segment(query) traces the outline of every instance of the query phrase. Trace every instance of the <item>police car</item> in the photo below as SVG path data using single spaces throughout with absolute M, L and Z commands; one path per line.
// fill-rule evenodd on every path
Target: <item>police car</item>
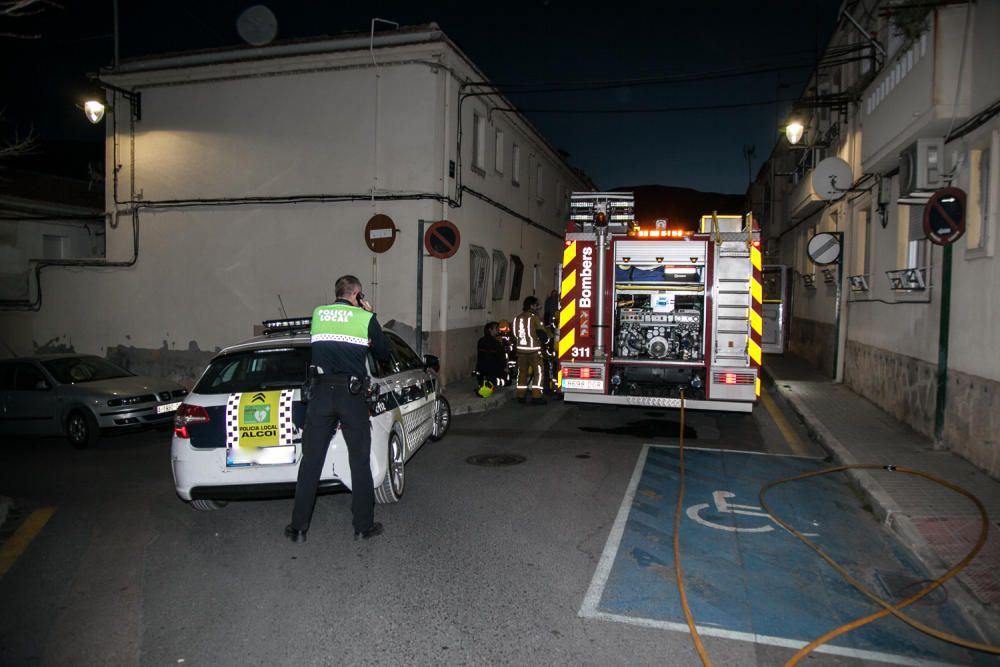
M 189 395 L 177 409 L 171 451 L 172 471 L 178 496 L 200 510 L 216 510 L 232 499 L 294 496 L 306 409 L 301 393 L 310 360 L 310 318 L 265 321 L 263 334 L 222 350 L 210 363 Z M 371 467 L 377 503 L 398 502 L 405 489 L 404 464 L 427 440 L 441 440 L 450 425 L 451 411 L 437 377 L 438 360 L 430 354 L 421 359 L 400 337 L 386 330 L 392 359 L 382 361 L 369 354 L 368 367 L 373 387 Z M 339 429 L 330 443 L 320 481 L 321 492 L 352 487 L 346 444 Z

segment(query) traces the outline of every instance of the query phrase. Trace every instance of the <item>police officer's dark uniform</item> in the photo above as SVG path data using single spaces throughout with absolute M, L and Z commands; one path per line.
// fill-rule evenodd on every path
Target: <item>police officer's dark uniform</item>
M 365 361 L 369 349 L 380 358 L 389 358 L 388 342 L 374 314 L 340 296 L 333 304 L 316 307 L 312 316 L 311 333 L 312 364 L 317 370 L 312 396 L 308 405 L 302 441 L 302 459 L 299 466 L 292 521 L 285 529 L 286 538 L 296 542 L 304 541 L 312 516 L 318 484 L 329 443 L 340 424 L 348 449 L 352 483 L 352 509 L 355 537 L 368 538 L 382 533 L 382 524 L 374 522 L 374 492 L 370 466 L 371 436 L 369 411 L 365 398 L 368 377 Z M 354 281 L 356 292 L 347 296 L 358 301 L 360 290 Z

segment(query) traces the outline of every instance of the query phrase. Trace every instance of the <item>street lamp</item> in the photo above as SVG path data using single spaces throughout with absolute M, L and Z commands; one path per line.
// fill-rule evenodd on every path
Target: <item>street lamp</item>
M 790 144 L 795 145 L 802 139 L 804 132 L 804 126 L 799 120 L 792 120 L 785 126 L 785 135 Z
M 104 118 L 106 107 L 104 103 L 95 99 L 89 99 L 84 102 L 83 108 L 84 113 L 88 121 L 93 124 L 99 123 Z
M 141 92 L 127 90 L 96 79 L 92 79 L 96 85 L 108 91 L 112 91 L 112 96 L 115 92 L 128 100 L 132 119 L 141 121 Z M 82 108 L 87 119 L 91 124 L 96 124 L 102 121 L 109 106 L 114 109 L 114 104 L 108 104 L 96 96 L 92 96 L 85 99 Z

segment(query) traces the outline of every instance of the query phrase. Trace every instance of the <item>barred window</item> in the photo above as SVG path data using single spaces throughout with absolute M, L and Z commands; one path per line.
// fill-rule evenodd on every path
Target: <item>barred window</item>
M 512 277 L 510 293 L 510 301 L 518 301 L 521 297 L 521 285 L 523 277 L 524 266 L 522 260 L 516 255 L 511 254 L 510 259 L 512 267 Z
M 487 290 L 490 258 L 488 254 L 484 248 L 470 244 L 470 309 L 484 309 Z
M 493 262 L 493 280 L 492 299 L 495 301 L 502 300 L 506 283 L 507 267 L 507 259 L 504 253 L 499 250 L 494 250 L 492 254 Z
M 483 172 L 485 168 L 486 138 L 486 124 L 485 120 L 478 111 L 474 111 L 473 116 L 473 126 L 472 165 L 473 169 Z

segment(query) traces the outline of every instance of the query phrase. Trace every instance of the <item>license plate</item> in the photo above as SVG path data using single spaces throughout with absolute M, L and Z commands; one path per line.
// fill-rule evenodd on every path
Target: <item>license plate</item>
M 269 465 L 290 464 L 296 461 L 294 444 L 285 446 L 259 447 L 238 447 L 227 450 L 227 467 Z
M 168 403 L 157 406 L 156 410 L 157 414 L 161 414 L 169 412 L 174 412 L 178 409 L 182 402 L 178 401 L 176 402 Z
M 578 389 L 603 390 L 603 380 L 597 380 L 570 378 L 563 378 L 563 389 Z

